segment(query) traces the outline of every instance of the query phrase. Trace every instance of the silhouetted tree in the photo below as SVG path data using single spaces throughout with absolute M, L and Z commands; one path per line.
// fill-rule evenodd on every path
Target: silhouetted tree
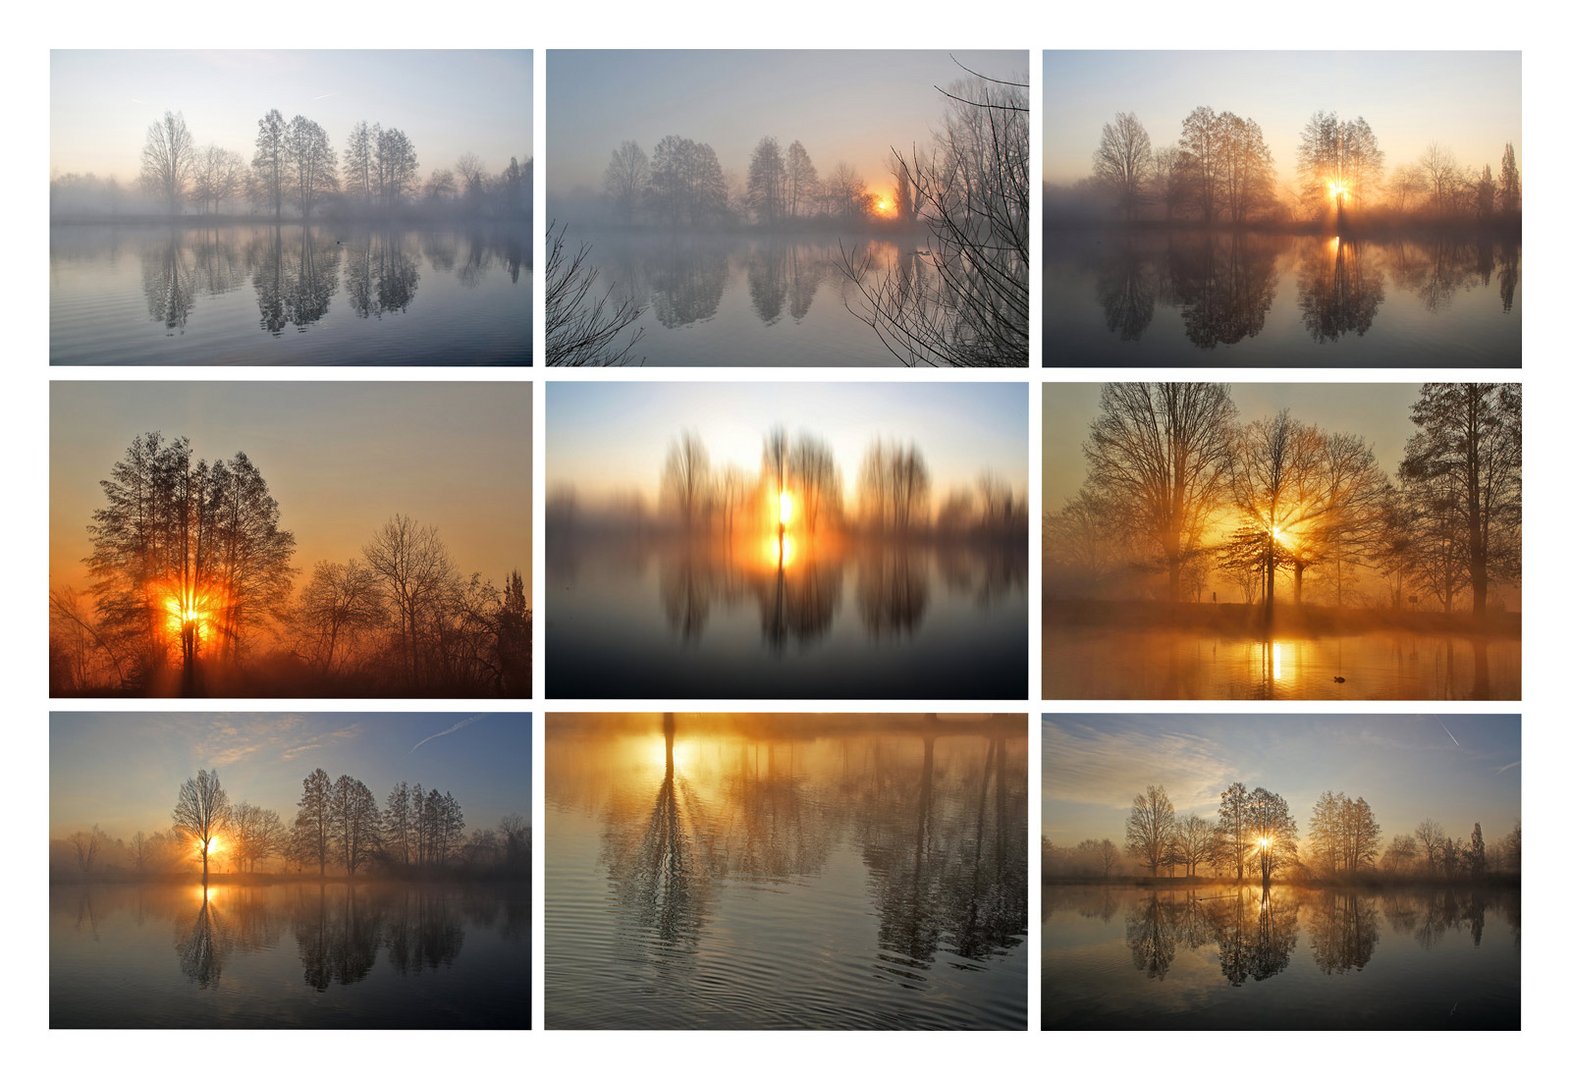
M 1223 870 L 1230 868 L 1235 870 L 1236 880 L 1242 881 L 1244 870 L 1254 843 L 1248 831 L 1248 791 L 1242 783 L 1234 782 L 1221 793 L 1218 820 L 1213 847 L 1213 866 Z
M 1176 821 L 1173 808 L 1163 786 L 1157 785 L 1135 796 L 1126 826 L 1126 852 L 1146 867 L 1151 875 L 1155 876 L 1167 858 L 1176 833 Z
M 1179 146 L 1182 156 L 1182 166 L 1192 194 L 1200 210 L 1203 221 L 1209 224 L 1217 215 L 1222 184 L 1222 155 L 1223 127 L 1222 120 L 1210 107 L 1200 106 L 1191 111 L 1183 122 Z
M 1414 479 L 1436 498 L 1457 499 L 1460 511 L 1453 518 L 1465 537 L 1474 618 L 1485 617 L 1490 581 L 1514 581 L 1520 572 L 1521 478 L 1521 389 L 1519 384 L 1426 383 L 1412 410 L 1412 420 L 1421 429 L 1407 443 L 1400 471 L 1404 480 Z
M 612 154 L 604 176 L 604 184 L 606 193 L 624 223 L 631 223 L 639 208 L 639 204 L 649 180 L 649 164 L 647 156 L 637 142 L 629 140 L 622 143 Z
M 807 215 L 818 196 L 819 181 L 816 169 L 810 157 L 800 141 L 793 141 L 786 151 L 785 166 L 785 201 L 787 214 L 793 220 Z
M 1104 124 L 1100 142 L 1093 156 L 1093 174 L 1112 193 L 1123 210 L 1126 220 L 1134 220 L 1137 216 L 1142 193 L 1153 169 L 1153 154 L 1149 134 L 1133 112 L 1119 112 L 1111 123 Z
M 1269 890 L 1272 876 L 1280 866 L 1291 866 L 1297 857 L 1297 827 L 1284 798 L 1258 786 L 1250 793 L 1246 810 L 1246 823 L 1255 843 L 1255 857 L 1260 868 L 1262 889 Z
M 214 838 L 230 821 L 231 809 L 228 797 L 219 781 L 216 771 L 199 770 L 197 776 L 186 780 L 182 785 L 172 815 L 174 828 L 182 835 L 198 843 L 201 855 L 203 883 L 207 882 L 209 849 Z
M 285 163 L 291 189 L 303 219 L 308 220 L 321 194 L 338 191 L 337 159 L 325 130 L 318 124 L 298 114 L 290 123 L 284 141 Z
M 262 201 L 272 204 L 275 218 L 281 218 L 283 202 L 288 181 L 288 150 L 289 128 L 278 109 L 272 109 L 258 122 L 258 132 L 252 164 L 253 175 Z
M 1518 215 L 1521 209 L 1521 176 L 1516 161 L 1514 146 L 1508 142 L 1503 153 L 1500 170 L 1498 196 L 1502 214 L 1511 217 Z
M 341 775 L 333 784 L 328 801 L 329 818 L 338 855 L 349 876 L 353 877 L 358 869 L 380 845 L 381 818 L 375 797 L 363 782 L 346 775 Z
M 1168 574 L 1170 600 L 1182 598 L 1184 567 L 1204 550 L 1210 519 L 1224 493 L 1232 444 L 1232 424 L 1236 412 L 1227 385 L 1200 383 L 1113 383 L 1102 386 L 1099 413 L 1085 445 L 1089 488 L 1106 501 L 1110 511 L 1136 541 L 1150 545 Z
M 691 531 L 699 527 L 707 511 L 706 500 L 710 485 L 710 463 L 707 451 L 700 437 L 694 432 L 684 432 L 668 449 L 661 483 L 661 500 L 674 508 L 686 530 Z
M 325 869 L 334 836 L 332 801 L 333 797 L 333 784 L 326 772 L 318 767 L 303 780 L 303 792 L 298 804 L 298 811 L 293 830 L 296 857 L 302 862 L 317 861 L 320 876 L 325 876 Z
M 627 362 L 643 331 L 624 334 L 640 317 L 644 309 L 630 299 L 616 300 L 613 285 L 597 296 L 593 288 L 600 270 L 589 263 L 590 245 L 584 244 L 570 256 L 566 249 L 566 227 L 553 224 L 548 231 L 549 248 L 546 278 L 546 364 L 558 366 L 613 366 Z

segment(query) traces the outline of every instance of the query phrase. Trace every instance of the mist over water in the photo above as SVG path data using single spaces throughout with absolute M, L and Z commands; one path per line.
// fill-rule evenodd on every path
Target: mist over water
M 277 365 L 528 364 L 531 353 L 532 244 L 527 225 L 435 224 L 414 228 L 345 222 L 333 224 L 166 226 L 54 225 L 51 230 L 50 353 L 53 364 L 239 364 Z

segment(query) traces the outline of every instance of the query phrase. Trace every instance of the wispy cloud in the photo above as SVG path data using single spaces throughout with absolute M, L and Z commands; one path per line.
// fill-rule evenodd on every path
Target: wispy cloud
M 410 751 L 411 754 L 427 743 L 435 739 L 452 734 L 465 728 L 480 720 L 482 716 L 471 716 L 463 719 L 446 729 L 423 739 L 412 747 Z
M 312 98 L 313 101 L 318 101 L 323 100 L 337 96 L 336 92 L 330 92 L 322 95 L 318 95 Z
M 1212 739 L 1186 732 L 1108 731 L 1089 723 L 1050 722 L 1044 726 L 1044 798 L 1108 807 L 1127 807 L 1133 795 L 1153 784 L 1163 784 L 1178 811 L 1212 805 L 1234 772 L 1224 751 Z
M 1520 767 L 1520 760 L 1500 767 L 1496 769 L 1495 775 L 1499 775 L 1510 769 Z

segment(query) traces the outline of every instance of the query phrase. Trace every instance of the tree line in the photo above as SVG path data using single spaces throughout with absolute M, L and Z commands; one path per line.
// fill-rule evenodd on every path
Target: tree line
M 652 519 L 643 505 L 626 506 L 601 517 L 599 523 L 631 528 L 671 528 L 690 536 L 788 532 L 809 537 L 851 533 L 879 537 L 927 536 L 1024 539 L 1027 501 L 1023 492 L 1013 489 L 992 471 L 984 471 L 973 485 L 948 492 L 936 505 L 930 469 L 917 444 L 878 438 L 865 452 L 859 468 L 855 506 L 847 505 L 842 471 L 827 440 L 805 431 L 791 437 L 784 427 L 774 427 L 764 436 L 758 472 L 751 474 L 734 464 L 716 468 L 700 435 L 686 430 L 670 442 L 663 465 L 658 497 L 659 517 Z M 573 493 L 555 490 L 548 504 L 547 521 L 555 528 L 571 527 L 581 516 Z
M 1266 888 L 1276 873 L 1289 873 L 1300 882 L 1370 879 L 1482 880 L 1489 876 L 1514 877 L 1521 871 L 1521 823 L 1506 835 L 1486 844 L 1480 824 L 1475 822 L 1468 838 L 1454 838 L 1434 819 L 1425 818 L 1411 832 L 1394 836 L 1382 847 L 1381 828 L 1367 800 L 1325 790 L 1314 805 L 1303 847 L 1296 821 L 1282 796 L 1234 781 L 1220 795 L 1216 818 L 1177 813 L 1163 785 L 1150 786 L 1133 797 L 1122 848 L 1111 839 L 1086 839 L 1071 847 L 1059 847 L 1043 839 L 1043 877 L 1105 879 L 1124 875 L 1127 857 L 1146 877 L 1177 876 L 1194 879 L 1205 869 L 1214 877 L 1240 882 L 1258 877 Z
M 500 589 L 477 574 L 461 574 L 436 528 L 396 514 L 368 539 L 358 560 L 318 562 L 303 587 L 295 591 L 294 534 L 280 527 L 281 511 L 261 473 L 243 452 L 216 464 L 194 457 L 188 438 L 166 439 L 158 432 L 138 436 L 101 486 L 106 504 L 93 512 L 87 598 L 69 589 L 51 590 L 50 675 L 51 693 L 209 693 L 214 680 L 277 694 L 308 687 L 318 692 L 528 696 L 532 615 L 519 572 L 513 570 Z
M 1186 115 L 1177 142 L 1157 148 L 1135 112 L 1120 112 L 1103 128 L 1082 193 L 1106 200 L 1126 222 L 1141 220 L 1147 207 L 1157 207 L 1163 221 L 1198 221 L 1206 224 L 1296 221 L 1334 223 L 1341 232 L 1354 206 L 1370 220 L 1411 218 L 1520 225 L 1522 178 L 1513 143 L 1505 143 L 1496 174 L 1488 162 L 1477 168 L 1459 163 L 1454 153 L 1440 142 L 1431 142 L 1418 160 L 1386 172 L 1386 156 L 1366 118 L 1341 119 L 1334 111 L 1315 111 L 1301 131 L 1296 158 L 1296 186 L 1279 187 L 1275 161 L 1256 120 L 1201 105 Z
M 505 815 L 495 828 L 477 827 L 467 832 L 463 809 L 451 792 L 398 780 L 381 803 L 363 782 L 346 774 L 333 779 L 319 767 L 304 777 L 294 820 L 288 824 L 278 811 L 230 799 L 215 771 L 202 770 L 181 785 L 168 831 L 137 832 L 128 840 L 112 839 L 95 825 L 65 838 L 66 853 L 77 876 L 85 878 L 112 876 L 152 877 L 188 872 L 200 863 L 204 881 L 220 862 L 232 873 L 254 873 L 270 865 L 326 877 L 330 869 L 352 878 L 362 873 L 404 876 L 439 875 L 459 871 L 522 877 L 530 871 L 531 830 L 519 814 Z
M 1467 598 L 1475 621 L 1486 618 L 1491 584 L 1514 584 L 1521 574 L 1521 385 L 1425 383 L 1410 413 L 1417 431 L 1408 439 L 1395 480 L 1383 471 L 1364 437 L 1301 422 L 1287 411 L 1240 424 L 1228 385 L 1203 383 L 1126 383 L 1105 385 L 1084 448 L 1089 475 L 1077 495 L 1045 520 L 1044 577 L 1047 591 L 1159 596 L 1170 602 L 1199 601 L 1221 581 L 1272 613 L 1279 576 L 1290 575 L 1296 603 L 1303 603 L 1307 579 L 1337 608 L 1363 597 L 1356 587 L 1361 571 L 1383 578 L 1390 608 L 1425 604 L 1450 615 Z
M 422 182 L 415 144 L 402 129 L 361 120 L 350 129 L 341 161 L 325 128 L 302 114 L 287 120 L 274 108 L 260 118 L 252 156 L 212 144 L 199 146 L 180 113 L 169 111 L 147 128 L 137 183 L 142 192 L 170 217 L 183 216 L 188 209 L 203 217 L 234 211 L 239 205 L 281 221 L 287 206 L 304 221 L 322 212 L 340 216 L 401 214 L 419 212 L 506 219 L 526 218 L 532 213 L 533 161 L 528 156 L 521 165 L 516 157 L 492 174 L 474 153 L 464 153 L 451 168 L 437 167 Z M 118 179 L 66 174 L 51 180 L 52 213 L 118 213 L 127 194 Z

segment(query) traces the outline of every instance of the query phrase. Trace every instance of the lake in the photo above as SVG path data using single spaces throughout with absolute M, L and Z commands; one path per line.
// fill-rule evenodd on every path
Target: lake
M 548 693 L 557 698 L 675 697 L 1000 699 L 1027 696 L 1028 638 L 1025 546 L 863 542 L 825 556 L 788 548 L 782 564 L 771 550 L 754 559 L 676 540 L 616 540 L 556 532 L 547 541 L 545 664 Z
M 528 365 L 531 357 L 532 243 L 528 224 L 403 228 L 346 223 L 314 225 L 125 226 L 53 225 L 50 232 L 50 356 L 52 364 L 425 365 Z
M 1026 916 L 1027 738 L 1023 717 L 957 720 L 881 717 L 601 717 L 549 716 L 546 729 L 545 1024 L 555 1028 L 1023 1029 L 1026 1021 Z
M 1265 904 L 1258 886 L 1208 885 L 1162 888 L 1045 885 L 1043 889 L 1042 1019 L 1043 1029 L 1518 1029 L 1521 1017 L 1520 891 L 1467 885 L 1312 889 L 1273 884 Z
M 52 885 L 49 902 L 51 1027 L 134 1028 L 270 1027 L 337 1028 L 528 1028 L 530 1024 L 530 903 L 527 885 L 359 883 L 305 881 L 262 885 L 211 884 L 205 894 L 200 884 Z
M 592 247 L 587 262 L 597 270 L 596 294 L 609 287 L 616 298 L 629 300 L 644 310 L 621 340 L 641 329 L 642 335 L 628 361 L 653 366 L 893 366 L 902 363 L 852 310 L 862 311 L 862 295 L 846 273 L 843 254 L 857 264 L 870 259 L 870 282 L 884 279 L 899 269 L 912 276 L 932 271 L 917 255 L 922 246 L 914 236 L 885 239 L 707 234 L 574 229 L 568 233 L 569 248 L 576 251 L 582 242 Z
M 1490 234 L 1440 233 L 1414 237 L 1353 240 L 1246 232 L 1137 230 L 1132 232 L 1051 232 L 1045 237 L 1043 290 L 1045 363 L 1050 366 L 1178 366 L 1520 367 L 1522 358 L 1520 241 Z
M 1391 630 L 1322 637 L 1234 638 L 1207 631 L 1132 629 L 1043 624 L 1043 697 L 1075 699 L 1123 698 L 1148 699 L 1518 700 L 1521 695 L 1521 639 Z

